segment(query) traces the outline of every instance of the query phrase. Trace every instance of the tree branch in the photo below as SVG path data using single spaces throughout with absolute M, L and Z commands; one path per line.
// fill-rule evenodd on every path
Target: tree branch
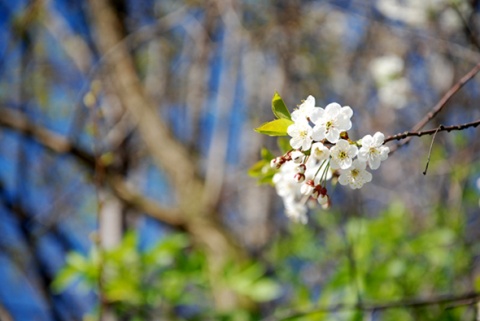
M 480 292 L 469 292 L 464 294 L 454 295 L 445 295 L 424 299 L 419 298 L 413 299 L 408 299 L 384 303 L 367 303 L 352 305 L 342 303 L 330 306 L 315 308 L 308 311 L 294 313 L 282 318 L 277 319 L 282 321 L 289 320 L 293 320 L 301 317 L 310 316 L 317 314 L 351 311 L 362 311 L 369 312 L 386 310 L 400 308 L 413 309 L 431 306 L 449 304 L 455 304 L 467 301 L 471 301 L 471 304 L 475 303 L 480 297 Z M 270 321 L 274 319 L 266 319 Z
M 71 155 L 77 159 L 87 168 L 92 172 L 95 170 L 95 157 L 91 154 L 80 147 L 70 142 L 66 138 L 32 122 L 22 113 L 3 108 L 1 109 L 0 126 L 6 128 L 19 132 L 36 141 L 46 148 L 58 154 Z M 113 168 L 106 166 L 106 181 L 111 189 L 125 204 L 145 213 L 162 222 L 177 228 L 183 228 L 184 223 L 180 211 L 176 209 L 165 209 L 154 200 L 148 198 L 141 194 L 137 191 L 125 181 L 124 177 Z
M 209 204 L 209 190 L 205 188 L 205 184 L 199 172 L 195 161 L 187 148 L 174 137 L 165 121 L 158 116 L 157 107 L 147 96 L 137 73 L 133 58 L 124 40 L 125 36 L 122 32 L 122 21 L 109 0 L 89 0 L 93 26 L 95 27 L 96 43 L 106 67 L 106 76 L 110 78 L 119 98 L 134 120 L 137 125 L 138 131 L 155 163 L 160 168 L 166 173 L 175 192 L 178 197 L 178 205 L 184 216 L 186 227 L 193 237 L 194 241 L 205 249 L 208 261 L 208 265 L 215 303 L 218 309 L 223 310 L 251 306 L 251 302 L 247 298 L 236 293 L 218 280 L 218 275 L 222 273 L 226 265 L 230 263 L 240 264 L 247 257 L 247 253 L 237 245 L 226 228 L 216 218 L 215 204 Z
M 480 119 L 475 121 L 459 125 L 446 126 L 440 125 L 439 127 L 432 129 L 423 131 L 413 132 L 406 132 L 400 133 L 387 137 L 384 141 L 384 143 L 395 140 L 402 140 L 414 136 L 420 137 L 426 135 L 431 135 L 437 132 L 445 131 L 449 132 L 452 131 L 461 130 L 472 127 L 474 128 L 480 125 Z
M 436 105 L 432 108 L 430 112 L 425 115 L 409 132 L 414 133 L 418 132 L 444 108 L 447 103 L 453 96 L 457 92 L 480 71 L 480 63 L 478 63 L 454 85 L 449 89 Z M 411 135 L 407 135 L 400 139 L 404 139 L 403 142 L 396 145 L 391 149 L 391 153 L 404 145 L 408 144 L 411 139 L 411 136 L 419 136 L 413 134 Z M 398 138 L 393 138 L 399 134 L 387 137 L 384 142 L 385 143 L 392 140 L 398 140 Z

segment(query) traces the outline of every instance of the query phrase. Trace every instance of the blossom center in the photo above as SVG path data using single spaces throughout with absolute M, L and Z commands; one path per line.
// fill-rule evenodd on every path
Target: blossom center
M 332 121 L 330 120 L 326 122 L 325 127 L 326 127 L 326 131 L 329 131 L 334 125 Z
M 354 180 L 359 174 L 359 173 L 358 169 L 354 169 L 352 170 L 351 171 L 351 176 Z

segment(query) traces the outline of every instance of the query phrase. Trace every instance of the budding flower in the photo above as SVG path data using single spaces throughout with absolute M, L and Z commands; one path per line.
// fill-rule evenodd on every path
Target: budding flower
M 296 167 L 296 171 L 299 173 L 304 174 L 306 170 L 306 166 L 305 164 L 301 164 Z
M 294 163 L 299 164 L 303 162 L 304 158 L 305 155 L 300 151 L 292 151 L 290 155 Z
M 271 168 L 275 169 L 279 169 L 284 163 L 285 162 L 283 158 L 281 157 L 277 157 L 273 159 L 272 159 L 270 163 Z
M 311 197 L 318 200 L 321 197 L 323 197 L 327 195 L 327 189 L 321 185 L 318 185 L 314 187 Z
M 300 190 L 303 195 L 310 196 L 314 190 L 314 181 L 312 180 L 308 180 L 301 186 L 301 190 Z
M 294 180 L 299 183 L 303 182 L 305 179 L 305 175 L 301 173 L 298 173 L 294 175 Z
M 330 200 L 328 196 L 329 195 L 323 195 L 318 198 L 318 203 L 323 207 L 321 208 L 326 209 L 330 207 Z

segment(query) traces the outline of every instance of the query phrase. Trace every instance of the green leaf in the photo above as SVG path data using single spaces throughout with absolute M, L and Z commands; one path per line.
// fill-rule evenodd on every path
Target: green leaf
M 288 137 L 279 137 L 277 143 L 278 146 L 280 150 L 283 154 L 285 154 L 289 151 L 293 149 L 292 148 L 290 144 L 290 138 Z
M 256 163 L 248 170 L 248 174 L 253 177 L 256 177 L 263 176 L 264 172 L 263 168 L 270 164 L 268 162 L 264 160 L 261 160 Z
M 280 285 L 271 279 L 267 278 L 262 278 L 254 283 L 251 287 L 249 295 L 253 300 L 260 302 L 270 301 L 276 298 L 280 295 L 281 291 Z
M 51 286 L 54 292 L 58 294 L 64 290 L 72 283 L 78 278 L 80 277 L 80 275 L 77 270 L 74 269 L 68 266 L 65 267 L 59 271 L 52 283 Z
M 262 124 L 261 126 L 255 129 L 255 131 L 259 133 L 264 134 L 271 136 L 286 136 L 287 134 L 287 128 L 294 122 L 288 119 L 276 119 L 276 120 Z
M 261 156 L 263 160 L 270 162 L 275 156 L 266 148 L 262 148 L 261 152 Z
M 291 120 L 291 116 L 290 113 L 283 100 L 277 92 L 276 91 L 272 99 L 272 110 L 275 116 L 279 119 L 284 119 Z

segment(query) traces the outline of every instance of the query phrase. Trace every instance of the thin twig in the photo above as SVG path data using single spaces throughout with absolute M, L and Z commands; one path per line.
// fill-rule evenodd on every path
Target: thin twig
M 278 319 L 270 318 L 265 320 L 280 320 L 284 321 L 289 320 L 294 320 L 298 318 L 320 314 L 351 311 L 378 311 L 402 308 L 414 309 L 431 306 L 447 304 L 452 304 L 469 300 L 473 302 L 480 297 L 480 292 L 470 292 L 457 295 L 444 295 L 426 299 L 409 299 L 377 304 L 370 304 L 366 303 L 360 304 L 342 304 L 344 303 L 329 306 L 316 308 L 306 311 L 293 313 L 287 316 Z
M 431 153 L 433 145 L 436 135 L 438 132 L 443 126 L 444 125 L 440 125 L 436 130 L 434 134 L 433 135 L 429 150 L 428 155 L 427 162 L 425 168 L 424 172 L 423 170 L 423 175 L 426 175 L 430 161 Z
M 480 63 L 475 66 L 447 91 L 447 92 L 433 108 L 407 133 L 415 133 L 419 131 L 430 121 L 444 108 L 447 103 L 453 96 L 457 92 L 480 71 Z M 404 140 L 392 148 L 391 149 L 391 153 L 392 153 L 399 148 L 409 143 L 410 139 L 410 136 L 415 136 L 415 134 L 407 135 L 400 134 Z M 393 140 L 400 140 L 395 137 L 399 134 L 387 137 L 384 142 L 387 142 Z
M 395 140 L 403 140 L 413 136 L 417 136 L 420 137 L 426 135 L 431 135 L 437 132 L 446 131 L 448 132 L 452 131 L 461 130 L 472 127 L 477 127 L 480 123 L 480 118 L 478 120 L 468 123 L 458 125 L 444 126 L 440 126 L 439 128 L 422 131 L 416 132 L 411 132 L 405 131 L 407 132 L 400 133 L 387 137 L 384 141 L 384 143 Z

